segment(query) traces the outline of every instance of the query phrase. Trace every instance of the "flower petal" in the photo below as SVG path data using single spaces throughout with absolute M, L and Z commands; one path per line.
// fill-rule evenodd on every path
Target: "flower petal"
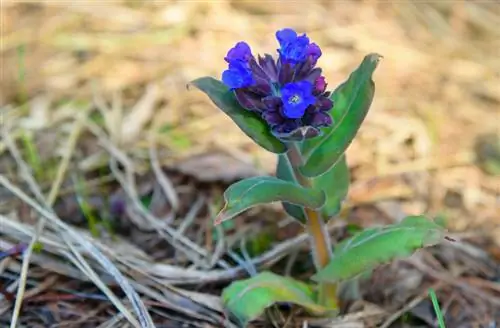
M 314 82 L 314 93 L 320 95 L 318 94 L 322 94 L 326 89 L 327 84 L 324 76 L 318 76 Z
M 282 100 L 279 97 L 275 96 L 268 96 L 264 98 L 263 97 L 262 101 L 267 108 L 268 110 L 273 111 L 277 110 L 282 104 Z
M 284 134 L 289 133 L 294 130 L 300 127 L 298 120 L 285 120 L 284 122 L 280 124 L 273 127 L 272 129 L 272 133 L 276 135 Z
M 297 34 L 293 29 L 289 28 L 285 28 L 276 32 L 276 37 L 281 46 L 285 45 L 284 44 L 292 42 L 296 40 L 297 38 Z
M 243 83 L 243 79 L 238 71 L 228 69 L 223 72 L 222 76 L 222 80 L 224 84 L 226 84 L 229 88 L 234 89 L 242 87 Z
M 223 72 L 222 76 L 222 80 L 229 88 L 234 89 L 251 86 L 255 83 L 252 73 L 244 62 L 236 60 L 229 63 L 229 69 Z
M 306 58 L 303 62 L 299 63 L 295 68 L 296 71 L 294 80 L 298 81 L 306 79 L 310 73 L 313 67 L 312 63 L 310 58 Z
M 307 48 L 309 44 L 309 38 L 304 35 L 297 37 L 295 41 L 283 44 L 278 51 L 283 61 L 288 62 L 295 65 L 296 64 L 302 62 L 307 59 Z
M 304 80 L 306 80 L 312 83 L 313 85 L 316 81 L 318 77 L 319 78 L 320 77 L 322 73 L 322 69 L 320 68 L 314 68 L 313 70 L 309 71 L 307 75 L 304 78 Z
M 317 63 L 317 60 L 321 57 L 322 53 L 321 49 L 320 48 L 317 44 L 313 43 L 310 43 L 307 49 L 307 57 L 308 55 L 311 59 L 313 66 Z
M 318 127 L 322 127 L 331 125 L 333 122 L 331 117 L 327 113 L 321 112 L 317 112 L 313 114 L 308 118 L 308 123 L 313 126 Z
M 276 82 L 278 79 L 278 71 L 275 60 L 274 59 L 271 55 L 267 54 L 266 53 L 264 57 L 258 56 L 259 64 L 262 68 L 262 69 L 266 74 L 271 81 L 272 82 Z
M 287 63 L 282 63 L 282 64 L 279 71 L 279 79 L 278 79 L 280 84 L 283 85 L 288 84 L 286 83 L 292 82 L 293 76 L 293 69 L 291 64 Z
M 278 112 L 280 111 L 266 111 L 262 113 L 262 118 L 271 126 L 273 126 L 284 123 L 285 122 L 285 118 Z
M 265 109 L 267 109 L 261 100 L 261 96 L 258 95 L 251 92 L 247 90 L 241 89 L 236 89 L 235 92 L 235 96 L 241 106 L 249 110 L 259 112 Z
M 316 102 L 316 104 L 315 104 L 319 111 L 328 111 L 331 109 L 332 109 L 334 103 L 332 102 L 334 101 L 329 98 L 325 97 L 319 97 Z
M 300 81 L 298 82 L 285 84 L 281 89 L 281 97 L 283 104 L 283 113 L 285 117 L 293 119 L 301 118 L 304 114 L 307 108 L 308 107 L 316 102 L 316 98 L 312 95 L 312 91 L 313 85 L 308 81 Z
M 236 60 L 240 60 L 246 62 L 247 62 L 253 57 L 250 46 L 245 42 L 238 42 L 234 47 L 229 50 L 225 58 L 224 57 L 225 61 L 229 63 Z

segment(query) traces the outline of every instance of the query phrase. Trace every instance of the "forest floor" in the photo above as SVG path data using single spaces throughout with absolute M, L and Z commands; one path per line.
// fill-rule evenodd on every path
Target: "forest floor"
M 500 322 L 500 132 L 500 6 L 492 1 L 278 1 L 42 1 L 24 2 L 3 0 L 1 5 L 0 192 L 0 327 L 41 327 L 133 327 L 147 311 L 156 327 L 230 327 L 219 298 L 222 287 L 249 274 L 235 259 L 243 244 L 248 263 L 258 270 L 267 269 L 305 279 L 313 272 L 303 229 L 287 217 L 279 205 L 260 206 L 217 228 L 213 228 L 214 215 L 221 207 L 223 189 L 239 179 L 260 174 L 274 174 L 276 158 L 253 143 L 199 91 L 185 88 L 190 81 L 201 76 L 221 77 L 226 51 L 239 41 L 246 40 L 256 53 L 275 52 L 274 31 L 288 26 L 307 33 L 324 51 L 319 63 L 331 88 L 341 83 L 368 53 L 376 52 L 384 56 L 374 76 L 376 87 L 375 99 L 362 128 L 347 153 L 352 183 L 342 216 L 328 225 L 334 239 L 343 238 L 352 223 L 363 227 L 393 223 L 408 215 L 421 214 L 444 221 L 454 241 L 416 252 L 412 257 L 379 267 L 362 286 L 363 298 L 338 318 L 325 320 L 287 313 L 275 320 L 261 319 L 253 324 L 259 327 L 299 327 L 438 327 L 427 290 L 435 289 L 449 328 L 497 327 Z

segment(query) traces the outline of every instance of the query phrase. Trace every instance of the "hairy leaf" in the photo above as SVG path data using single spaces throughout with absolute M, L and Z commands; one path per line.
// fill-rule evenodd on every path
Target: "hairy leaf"
M 313 185 L 315 189 L 324 191 L 327 199 L 325 205 L 322 207 L 321 212 L 325 218 L 329 218 L 339 213 L 340 212 L 342 203 L 347 195 L 350 182 L 350 176 L 349 169 L 347 165 L 346 156 L 342 155 L 339 161 L 324 174 L 313 178 Z
M 347 195 L 350 179 L 350 174 L 344 154 L 341 159 L 323 175 L 316 177 L 312 179 L 312 188 L 325 192 L 326 196 L 326 203 L 321 209 L 321 213 L 324 219 L 328 219 L 335 215 L 340 211 L 342 203 Z M 278 160 L 276 172 L 276 176 L 283 180 L 297 183 L 295 177 L 293 170 L 289 161 L 285 155 L 280 154 Z M 282 205 L 288 214 L 303 224 L 306 222 L 303 207 L 285 202 Z
M 216 224 L 232 218 L 242 212 L 256 205 L 275 202 L 279 201 L 307 207 L 314 209 L 319 209 L 325 204 L 326 198 L 325 193 L 320 190 L 308 189 L 296 184 L 273 177 L 267 177 L 255 177 L 242 180 L 230 186 L 224 193 L 225 205 L 216 220 Z
M 430 220 L 422 216 L 408 216 L 400 223 L 382 227 L 367 229 L 340 243 L 335 250 L 333 260 L 324 268 L 312 277 L 313 280 L 321 282 L 335 282 L 352 278 L 374 268 L 379 265 L 389 262 L 394 259 L 409 256 L 417 250 L 421 248 L 435 245 L 443 240 L 445 236 L 445 231 L 442 227 Z
M 288 159 L 283 153 L 278 156 L 278 161 L 276 171 L 276 176 L 280 179 L 294 183 L 298 183 L 295 178 L 291 165 Z M 305 213 L 303 207 L 282 201 L 282 205 L 287 214 L 299 221 L 300 223 L 305 224 L 306 220 Z
M 214 104 L 230 117 L 244 133 L 260 146 L 269 151 L 277 154 L 285 152 L 286 148 L 285 144 L 278 139 L 272 134 L 270 129 L 266 122 L 255 113 L 247 110 L 239 104 L 234 95 L 222 82 L 211 77 L 203 77 L 190 82 L 196 87 L 206 94 L 207 94 Z
M 270 306 L 277 303 L 289 303 L 301 306 L 308 312 L 313 315 L 325 315 L 330 313 L 335 314 L 337 309 L 329 309 L 315 302 L 316 296 L 314 291 L 309 285 L 292 279 L 287 277 L 283 277 L 270 272 L 263 272 L 253 277 L 245 280 L 234 282 L 223 291 L 222 298 L 224 306 L 244 325 L 260 316 Z
M 320 137 L 304 141 L 303 150 L 307 160 L 305 164 L 300 168 L 301 173 L 308 177 L 314 177 L 322 174 L 328 171 L 334 164 L 338 162 L 354 138 L 367 114 L 373 99 L 375 88 L 372 76 L 377 66 L 381 56 L 377 54 L 371 54 L 366 56 L 358 68 L 350 75 L 348 79 L 335 90 L 332 95 L 334 106 L 330 114 L 333 118 L 335 122 L 332 126 L 323 130 L 324 134 Z

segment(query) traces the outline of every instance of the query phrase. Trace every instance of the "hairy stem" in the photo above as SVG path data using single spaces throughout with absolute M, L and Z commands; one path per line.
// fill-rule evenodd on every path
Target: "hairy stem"
M 317 270 L 319 270 L 326 266 L 330 261 L 332 257 L 331 245 L 329 235 L 325 228 L 324 221 L 319 212 L 310 208 L 305 208 L 305 213 L 307 221 L 307 227 L 310 238 L 312 255 Z M 287 157 L 290 163 L 297 181 L 304 187 L 311 187 L 311 182 L 308 178 L 303 176 L 298 170 L 298 168 L 302 163 L 303 160 L 300 151 L 295 143 L 290 143 Z M 331 284 L 323 283 L 319 285 L 319 303 L 335 307 L 337 304 L 337 284 Z

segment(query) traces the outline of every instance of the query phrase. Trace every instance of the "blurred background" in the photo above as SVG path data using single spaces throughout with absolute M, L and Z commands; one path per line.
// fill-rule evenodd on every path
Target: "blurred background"
M 1 68 L 0 121 L 4 133 L 0 146 L 0 173 L 27 191 L 26 172 L 19 171 L 24 161 L 44 195 L 56 190 L 51 203 L 62 220 L 102 241 L 115 234 L 147 263 L 163 262 L 181 269 L 194 264 L 170 241 L 165 241 L 144 214 L 133 215 L 125 211 L 131 202 L 129 188 L 134 189 L 136 197 L 159 221 L 166 222 L 209 254 L 217 249 L 218 239 L 213 236 L 211 220 L 221 201 L 222 192 L 230 182 L 257 174 L 274 174 L 275 156 L 257 147 L 199 91 L 186 85 L 200 76 L 220 77 L 226 66 L 223 58 L 236 41 L 248 41 L 254 53 L 276 53 L 275 31 L 288 26 L 306 34 L 323 49 L 319 63 L 331 89 L 346 79 L 368 53 L 376 52 L 384 56 L 374 76 L 376 91 L 374 102 L 362 128 L 347 153 L 352 182 L 344 217 L 361 226 L 393 222 L 408 214 L 424 214 L 444 221 L 450 230 L 466 239 L 490 261 L 500 261 L 500 7 L 498 1 L 284 1 L 215 0 L 211 1 L 1 1 Z M 277 241 L 264 234 L 251 243 L 253 256 L 262 256 L 278 241 L 285 242 L 303 231 L 288 221 L 278 205 L 253 210 L 225 227 L 229 249 L 247 237 L 256 226 L 277 237 Z M 36 221 L 23 200 L 0 188 L 0 210 L 5 214 L 1 236 L 5 245 L 31 241 Z M 466 269 L 479 265 L 445 252 L 442 270 Z M 415 295 L 424 280 L 423 273 L 415 286 L 410 286 L 402 304 Z M 219 285 L 196 289 L 201 293 L 218 295 Z M 471 277 L 493 281 L 486 273 L 471 271 Z M 482 306 L 481 318 L 491 318 L 494 311 Z M 65 275 L 66 269 L 44 268 L 49 272 Z M 63 177 L 58 182 L 58 172 L 67 156 Z M 164 282 L 175 283 L 175 277 L 164 273 Z M 452 286 L 443 295 L 455 295 Z M 115 170 L 109 160 L 117 160 Z

